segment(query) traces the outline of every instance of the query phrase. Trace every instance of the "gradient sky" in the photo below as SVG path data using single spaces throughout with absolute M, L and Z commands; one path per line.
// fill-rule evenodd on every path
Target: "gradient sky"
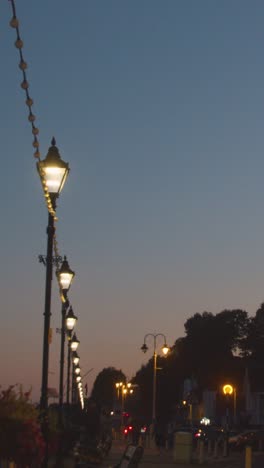
M 29 63 L 28 78 L 40 135 L 40 150 L 44 159 L 54 134 L 62 158 L 70 164 L 71 172 L 58 203 L 57 233 L 60 255 L 67 255 L 71 267 L 77 274 L 68 296 L 78 319 L 76 332 L 81 343 L 79 349 L 83 374 L 93 368 L 85 380 L 90 389 L 97 374 L 106 366 L 120 367 L 129 379 L 151 357 L 153 346 L 145 356 L 140 350 L 145 333 L 165 333 L 169 345 L 184 334 L 184 321 L 197 312 L 209 311 L 217 313 L 226 308 L 241 308 L 254 315 L 264 297 L 264 87 L 263 29 L 264 3 L 260 0 L 77 0 L 17 0 L 16 4 L 25 60 Z M 0 109 L 2 165 L 0 191 L 2 220 L 0 233 L 1 251 L 1 385 L 18 382 L 27 387 L 33 385 L 33 398 L 39 399 L 41 378 L 45 269 L 38 261 L 38 255 L 46 252 L 47 213 L 33 155 L 31 128 L 27 118 L 24 93 L 20 87 L 22 77 L 18 65 L 18 51 L 14 48 L 15 31 L 8 26 L 12 10 L 8 0 L 1 0 L 0 5 L 0 43 L 1 69 Z M 57 285 L 54 279 L 52 302 L 53 341 L 50 350 L 50 367 L 49 386 L 58 388 L 60 336 L 54 330 L 60 326 L 60 304 Z

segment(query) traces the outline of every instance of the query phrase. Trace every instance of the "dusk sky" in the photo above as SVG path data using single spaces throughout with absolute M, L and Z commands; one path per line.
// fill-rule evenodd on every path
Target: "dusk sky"
M 91 390 L 95 377 L 104 367 L 115 366 L 130 378 L 153 354 L 153 343 L 149 342 L 149 352 L 144 356 L 140 349 L 146 333 L 165 333 L 169 346 L 184 334 L 184 322 L 196 312 L 210 311 L 215 314 L 225 309 L 240 308 L 253 315 L 264 300 L 264 32 L 264 2 L 259 0 L 94 0 L 17 0 L 16 5 L 25 59 L 29 66 L 27 73 L 39 134 L 41 157 L 45 157 L 54 135 L 62 158 L 69 163 L 71 171 L 57 204 L 57 236 L 60 255 L 66 255 L 76 276 L 69 293 L 69 299 L 78 318 L 76 332 L 80 341 L 79 354 L 83 374 L 92 369 L 84 380 Z M 45 267 L 38 262 L 38 255 L 46 253 L 46 230 L 48 217 L 33 153 L 31 127 L 27 118 L 18 51 L 14 46 L 17 34 L 9 25 L 12 14 L 10 1 L 0 0 L 0 46 L 1 68 L 0 108 L 2 165 L 1 174 L 1 336 L 1 384 L 21 383 L 26 388 L 33 385 L 33 398 L 37 401 L 40 395 L 42 356 Z M 56 278 L 53 282 L 51 325 L 54 337 L 50 349 L 49 386 L 58 389 L 60 336 L 55 331 L 61 321 L 61 309 Z

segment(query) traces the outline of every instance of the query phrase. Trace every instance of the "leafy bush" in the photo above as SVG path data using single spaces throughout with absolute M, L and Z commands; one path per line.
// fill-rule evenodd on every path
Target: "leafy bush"
M 43 438 L 38 420 L 38 411 L 30 401 L 30 392 L 23 392 L 22 386 L 10 386 L 6 389 L 0 389 L 0 452 L 2 459 L 13 460 L 19 468 L 24 468 L 34 462 L 40 464 L 44 454 L 45 443 Z

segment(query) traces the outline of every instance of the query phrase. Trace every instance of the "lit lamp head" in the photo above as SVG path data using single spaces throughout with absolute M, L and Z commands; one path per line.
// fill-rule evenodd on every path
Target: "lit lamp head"
M 74 337 L 72 337 L 70 346 L 72 351 L 76 351 L 78 347 L 80 342 L 77 338 L 75 332 L 73 336 Z
M 78 383 L 81 382 L 81 377 L 79 374 L 76 378 L 76 382 Z
M 224 395 L 229 396 L 227 395 L 232 395 L 232 394 L 234 390 L 232 385 L 230 384 L 225 384 L 223 387 L 223 391 Z
M 165 342 L 164 345 L 162 349 L 162 351 L 165 357 L 166 355 L 167 357 L 168 351 L 169 353 L 170 349 Z
M 44 177 L 47 189 L 52 199 L 56 199 L 59 195 L 62 189 L 68 175 L 69 171 L 69 165 L 62 160 L 59 153 L 54 136 L 51 142 L 51 146 L 49 149 L 45 159 L 37 162 L 37 168 L 40 176 Z
M 146 344 L 145 343 L 141 346 L 141 350 L 145 353 L 147 352 L 148 348 Z
M 67 330 L 72 331 L 76 323 L 77 319 L 78 318 L 74 315 L 72 307 L 70 307 L 66 316 L 66 326 Z
M 64 256 L 64 259 L 59 270 L 57 274 L 59 283 L 63 293 L 67 293 L 70 287 L 72 282 L 75 275 L 75 273 L 70 269 L 66 256 Z
M 78 353 L 76 351 L 74 352 L 73 353 L 73 363 L 76 365 L 80 364 L 79 363 L 80 358 L 79 357 Z
M 75 369 L 75 373 L 76 375 L 80 374 L 81 370 L 79 366 L 78 365 Z

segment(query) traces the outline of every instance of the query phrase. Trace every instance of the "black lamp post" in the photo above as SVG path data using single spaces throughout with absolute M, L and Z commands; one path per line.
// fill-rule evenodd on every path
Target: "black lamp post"
M 72 334 L 77 318 L 73 312 L 72 307 L 70 307 L 66 316 L 66 327 L 68 334 L 68 347 L 67 368 L 67 382 L 66 397 L 66 401 L 68 405 L 69 403 L 70 389 L 70 369 L 71 349 Z
M 57 273 L 58 279 L 60 285 L 61 293 L 62 306 L 61 313 L 61 338 L 60 361 L 60 367 L 59 390 L 59 405 L 62 409 L 63 401 L 63 391 L 64 369 L 64 354 L 65 342 L 66 312 L 69 306 L 69 302 L 67 296 L 70 287 L 75 274 L 70 268 L 67 260 L 66 256 L 65 256 L 60 268 Z
M 77 403 L 77 386 L 76 379 L 81 372 L 81 369 L 78 363 L 76 366 L 73 359 L 72 368 L 72 404 Z
M 164 334 L 160 333 L 156 334 L 149 333 L 144 336 L 144 342 L 141 348 L 141 350 L 145 353 L 147 352 L 148 348 L 146 344 L 146 340 L 150 337 L 154 338 L 153 339 L 154 344 L 153 363 L 153 388 L 152 409 L 152 424 L 154 425 L 156 421 L 156 385 L 157 363 L 157 354 L 156 349 L 157 339 L 158 337 L 162 337 L 164 341 L 164 343 L 162 349 L 164 355 L 166 356 L 169 351 L 169 348 L 166 343 L 166 338 Z
M 76 383 L 76 376 L 75 371 L 74 373 L 75 367 L 74 362 L 72 362 L 72 383 L 71 402 L 74 403 L 75 401 Z M 71 353 L 76 352 L 80 342 L 79 341 L 76 336 L 75 332 L 71 339 L 70 346 Z
M 56 199 L 58 198 L 63 186 L 69 172 L 69 168 L 68 164 L 61 160 L 59 153 L 54 137 L 45 159 L 37 163 L 37 169 L 41 179 L 45 186 L 46 192 L 49 196 L 51 205 L 48 218 L 47 237 L 46 275 L 45 299 L 44 318 L 43 350 L 42 367 L 42 380 L 40 406 L 42 413 L 45 413 L 48 407 L 48 376 L 49 354 L 49 335 L 50 327 L 51 305 L 51 291 L 52 281 L 53 259 L 53 242 L 55 229 L 54 226 L 54 216 L 56 205 Z

